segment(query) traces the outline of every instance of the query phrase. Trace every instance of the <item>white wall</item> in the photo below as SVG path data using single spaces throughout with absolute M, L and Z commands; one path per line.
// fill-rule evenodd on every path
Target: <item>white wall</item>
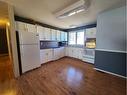
M 114 9 L 110 11 L 102 13 L 98 16 L 97 25 L 97 35 L 96 33 L 97 39 L 97 44 L 96 49 L 103 49 L 108 51 L 108 50 L 112 51 L 110 50 L 119 51 L 126 51 L 126 43 L 125 45 L 126 41 L 125 43 L 126 39 L 126 27 L 125 20 L 126 22 L 125 18 L 126 14 L 125 7 L 121 7 L 121 8 Z
M 18 57 L 17 49 L 16 36 L 15 27 L 14 14 L 13 6 L 9 5 L 8 6 L 8 13 L 10 25 L 10 36 L 11 42 L 10 40 L 11 44 L 12 56 L 11 54 L 12 58 L 13 68 L 13 70 L 15 77 L 18 77 L 19 75 L 19 70 Z

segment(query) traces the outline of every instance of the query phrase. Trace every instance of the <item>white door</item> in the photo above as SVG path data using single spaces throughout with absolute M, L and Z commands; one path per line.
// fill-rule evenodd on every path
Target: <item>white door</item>
M 22 72 L 23 73 L 27 71 L 31 70 L 40 66 L 40 55 L 38 54 L 40 54 L 39 50 L 39 46 L 37 45 L 20 45 L 20 50 L 21 58 Z

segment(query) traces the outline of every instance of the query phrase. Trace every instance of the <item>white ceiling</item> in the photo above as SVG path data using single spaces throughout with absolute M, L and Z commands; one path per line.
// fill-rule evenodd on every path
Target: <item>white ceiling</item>
M 79 26 L 89 24 L 95 22 L 96 22 L 96 20 L 98 13 L 102 12 L 102 11 L 106 10 L 123 5 L 125 4 L 125 0 L 91 0 L 91 5 L 86 13 L 84 12 L 82 12 L 73 16 L 67 18 L 61 19 L 57 19 L 53 13 L 60 10 L 73 3 L 79 0 L 3 0 L 13 5 L 14 6 L 15 14 L 22 17 L 30 18 L 37 21 L 51 25 L 61 28 L 68 29 L 66 28 L 71 28 L 68 26 L 72 25 L 76 25 Z

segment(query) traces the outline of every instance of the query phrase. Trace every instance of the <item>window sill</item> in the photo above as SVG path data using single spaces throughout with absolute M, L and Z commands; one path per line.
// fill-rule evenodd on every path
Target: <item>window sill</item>
M 84 48 L 84 45 L 68 45 L 68 47 L 75 47 L 80 48 Z

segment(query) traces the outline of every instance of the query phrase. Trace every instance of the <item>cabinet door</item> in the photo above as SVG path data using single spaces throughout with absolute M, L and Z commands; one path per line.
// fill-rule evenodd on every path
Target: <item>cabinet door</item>
M 44 28 L 45 36 L 45 40 L 51 40 L 51 35 L 50 28 Z
M 62 47 L 60 49 L 60 56 L 61 58 L 65 56 L 65 49 L 66 48 Z
M 60 41 L 61 37 L 61 31 L 57 30 L 57 41 Z
M 16 21 L 16 30 L 19 31 L 26 31 L 27 33 L 26 23 L 22 22 Z
M 39 40 L 45 40 L 44 32 L 44 28 L 41 26 L 37 26 L 37 31 L 39 34 Z
M 73 57 L 73 51 L 72 47 L 68 47 L 68 55 L 71 57 Z
M 69 52 L 68 47 L 65 47 L 65 56 L 69 56 Z
M 54 50 L 50 49 L 47 51 L 48 55 L 48 61 L 47 59 L 48 62 L 53 60 L 53 51 Z
M 73 48 L 73 54 L 72 55 L 74 58 L 78 58 L 78 53 L 79 55 L 78 48 Z
M 55 60 L 59 59 L 59 51 L 56 47 L 56 49 L 54 49 L 54 53 L 53 58 Z
M 53 29 L 51 29 L 51 40 L 56 41 L 57 39 L 57 31 Z
M 75 48 L 71 48 L 72 53 L 71 51 L 71 57 L 72 57 L 76 58 L 76 49 Z
M 67 32 L 64 32 L 64 41 L 67 41 Z
M 30 32 L 37 32 L 37 30 L 36 25 L 31 24 L 27 24 L 27 31 Z
M 87 38 L 96 38 L 96 28 L 90 28 L 85 30 L 87 31 L 85 33 L 87 34 L 85 34 Z
M 40 58 L 41 60 L 40 59 L 41 63 L 42 64 L 47 62 L 47 54 L 45 50 L 40 50 Z
M 79 51 L 78 55 L 78 59 L 82 60 L 83 58 L 83 49 L 81 48 L 77 51 Z
M 62 30 L 61 33 L 61 41 L 65 41 L 65 34 Z
M 74 57 L 78 59 L 81 59 L 82 61 L 83 53 L 83 49 L 81 48 L 75 48 Z

